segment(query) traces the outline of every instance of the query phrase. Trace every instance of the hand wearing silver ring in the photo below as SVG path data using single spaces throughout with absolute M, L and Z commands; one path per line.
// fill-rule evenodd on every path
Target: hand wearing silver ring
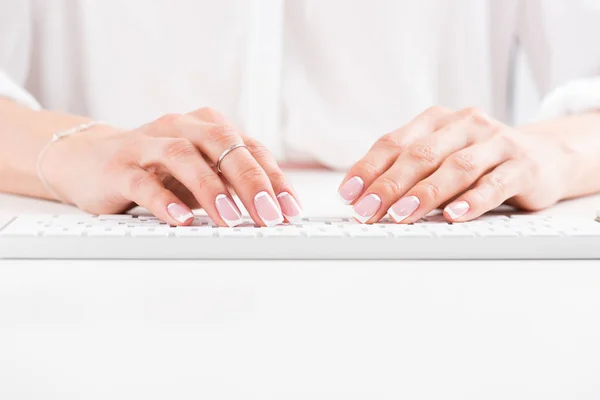
M 155 121 L 130 131 L 118 131 L 113 128 L 97 126 L 80 135 L 74 135 L 53 144 L 46 153 L 41 167 L 48 182 L 64 200 L 90 212 L 99 214 L 123 212 L 134 204 L 144 207 L 161 219 L 173 225 L 190 225 L 193 220 L 192 208 L 203 208 L 218 226 L 238 226 L 242 220 L 242 215 L 228 188 L 233 189 L 255 223 L 265 226 L 277 225 L 285 220 L 293 221 L 300 217 L 301 211 L 296 195 L 271 153 L 255 140 L 243 134 L 228 122 L 220 113 L 208 108 L 203 108 L 191 113 L 180 115 L 166 115 Z M 77 161 L 71 166 L 68 162 L 76 157 Z M 71 174 L 70 170 L 77 170 L 77 175 Z M 234 151 L 242 147 L 247 151 Z M 80 155 L 87 154 L 82 162 Z M 98 169 L 98 162 L 105 166 Z

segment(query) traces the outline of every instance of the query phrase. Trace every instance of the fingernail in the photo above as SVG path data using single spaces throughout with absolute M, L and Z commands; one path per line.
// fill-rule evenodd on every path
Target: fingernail
M 395 222 L 400 222 L 402 221 L 414 213 L 415 210 L 419 207 L 420 203 L 419 199 L 415 196 L 409 196 L 403 198 L 399 200 L 388 210 L 388 214 L 393 218 Z
M 455 220 L 463 216 L 469 212 L 470 208 L 469 204 L 465 201 L 461 201 L 453 203 L 452 203 L 447 206 L 444 210 L 451 218 L 451 219 Z
M 358 202 L 353 208 L 353 213 L 355 218 L 362 223 L 364 223 L 370 219 L 378 210 L 380 207 L 382 202 L 380 197 L 375 194 L 370 194 Z
M 194 216 L 190 209 L 182 205 L 176 203 L 172 203 L 167 206 L 167 210 L 170 216 L 174 219 L 181 223 L 184 223 L 190 219 L 192 219 Z
M 277 197 L 283 214 L 289 222 L 293 223 L 297 223 L 301 222 L 302 215 L 302 211 L 300 206 L 295 198 L 290 193 L 286 192 L 281 192 Z
M 283 223 L 283 216 L 280 211 L 276 203 L 273 199 L 268 193 L 263 191 L 259 193 L 255 196 L 254 201 L 255 207 L 260 217 L 267 227 L 274 226 Z
M 221 217 L 229 227 L 234 227 L 242 223 L 242 217 L 241 213 L 238 209 L 234 202 L 228 196 L 223 194 L 220 194 L 216 197 L 215 204 L 218 212 Z
M 342 200 L 345 204 L 349 204 L 353 201 L 360 196 L 364 188 L 364 181 L 360 177 L 356 176 L 346 181 L 339 190 L 339 194 Z

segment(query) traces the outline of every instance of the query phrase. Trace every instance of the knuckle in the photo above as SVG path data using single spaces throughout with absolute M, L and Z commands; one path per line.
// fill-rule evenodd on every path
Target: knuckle
M 222 115 L 215 109 L 210 107 L 203 107 L 191 113 L 195 118 L 208 123 L 220 123 L 223 119 Z
M 218 144 L 223 144 L 228 145 L 232 143 L 237 135 L 236 135 L 235 131 L 231 126 L 219 124 L 210 124 L 206 129 L 206 136 L 205 140 L 209 143 Z
M 208 174 L 203 174 L 197 177 L 196 181 L 197 187 L 201 190 L 205 190 L 209 188 L 217 188 L 223 185 L 221 181 L 215 174 L 212 173 Z
M 503 146 L 507 154 L 511 156 L 516 156 L 521 155 L 521 148 L 516 137 L 509 132 L 505 129 L 496 129 L 493 135 Z
M 189 157 L 193 155 L 197 152 L 196 148 L 192 142 L 186 139 L 175 139 L 166 144 L 163 150 L 163 157 L 169 160 L 176 160 Z
M 176 124 L 182 116 L 179 114 L 173 113 L 169 113 L 160 117 L 156 122 L 161 125 L 170 127 Z
M 355 176 L 373 176 L 379 174 L 379 166 L 373 162 L 370 158 L 364 158 L 355 167 L 350 175 Z
M 151 187 L 155 181 L 155 177 L 151 174 L 140 174 L 136 175 L 129 180 L 127 189 L 127 193 L 131 194 L 134 196 L 146 191 L 148 187 Z
M 458 112 L 461 116 L 468 117 L 480 116 L 484 114 L 483 113 L 479 108 L 475 107 L 467 107 Z
M 427 181 L 423 181 L 417 185 L 417 191 L 423 193 L 425 196 L 418 196 L 422 199 L 427 199 L 431 202 L 436 202 L 440 195 L 441 190 L 439 186 L 432 182 Z
M 404 192 L 404 186 L 398 178 L 386 175 L 384 175 L 379 178 L 378 183 L 383 193 L 394 196 L 398 196 Z
M 282 188 L 286 185 L 286 181 L 285 177 L 282 172 L 276 171 L 277 172 L 272 172 L 267 174 L 267 176 L 269 180 L 274 188 Z
M 406 147 L 406 145 L 401 139 L 396 137 L 399 134 L 389 133 L 384 135 L 377 140 L 374 147 L 377 147 L 394 150 L 399 153 L 403 151 Z
M 434 147 L 428 144 L 417 144 L 408 148 L 408 154 L 411 158 L 424 165 L 429 166 L 435 163 L 439 156 L 437 151 L 434 148 Z
M 247 147 L 249 152 L 253 155 L 255 159 L 262 159 L 269 158 L 272 156 L 270 151 L 264 146 L 258 142 L 253 140 L 250 141 L 246 140 L 245 143 Z
M 486 183 L 493 191 L 495 193 L 500 196 L 504 196 L 506 193 L 506 179 L 503 175 L 497 174 L 491 174 L 486 178 Z
M 472 124 L 482 128 L 486 128 L 488 129 L 493 127 L 494 125 L 493 121 L 489 118 L 485 112 L 480 109 L 476 107 L 470 107 L 464 109 L 460 111 L 460 115 L 468 120 Z
M 255 182 L 264 180 L 265 175 L 264 171 L 258 166 L 249 166 L 239 171 L 236 176 L 236 179 L 240 182 L 246 183 L 247 182 Z
M 486 196 L 483 194 L 482 190 L 478 188 L 474 188 L 470 194 L 470 198 L 468 201 L 472 208 L 482 204 L 485 204 L 487 200 Z
M 214 108 L 207 106 L 205 106 L 198 109 L 198 112 L 205 113 L 209 114 L 216 113 L 216 110 Z
M 437 106 L 432 106 L 427 108 L 423 113 L 425 115 L 437 117 L 447 115 L 451 112 L 448 108 L 442 106 L 438 106 L 436 105 Z
M 450 163 L 452 167 L 466 174 L 471 175 L 478 169 L 474 162 L 474 156 L 470 153 L 465 152 L 451 157 L 448 162 Z

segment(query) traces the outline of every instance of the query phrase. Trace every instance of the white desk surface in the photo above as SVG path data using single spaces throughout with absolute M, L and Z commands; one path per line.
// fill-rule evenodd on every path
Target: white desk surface
M 600 399 L 600 261 L 542 261 L 380 261 L 14 261 L 0 260 L 0 399 L 32 399 L 345 399 Z M 289 174 L 302 196 L 308 215 L 349 215 L 335 196 L 340 174 L 299 172 Z M 78 211 L 66 206 L 0 194 L 0 213 L 40 212 L 74 213 Z M 561 204 L 545 212 L 594 216 L 600 197 L 591 197 Z

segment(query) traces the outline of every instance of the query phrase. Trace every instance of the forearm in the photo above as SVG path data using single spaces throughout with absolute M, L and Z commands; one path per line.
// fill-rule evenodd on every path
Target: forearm
M 39 153 L 49 141 L 53 133 L 58 132 L 89 121 L 88 118 L 42 110 L 38 111 L 19 105 L 7 99 L 0 98 L 0 192 L 6 192 L 42 198 L 52 198 L 37 176 L 36 166 Z
M 519 129 L 528 135 L 532 135 L 539 139 L 540 144 L 550 140 L 559 145 L 559 159 L 553 160 L 557 163 L 562 163 L 564 168 L 563 175 L 557 178 L 557 184 L 564 180 L 565 188 L 563 198 L 570 198 L 600 192 L 600 111 L 564 117 L 524 126 Z

